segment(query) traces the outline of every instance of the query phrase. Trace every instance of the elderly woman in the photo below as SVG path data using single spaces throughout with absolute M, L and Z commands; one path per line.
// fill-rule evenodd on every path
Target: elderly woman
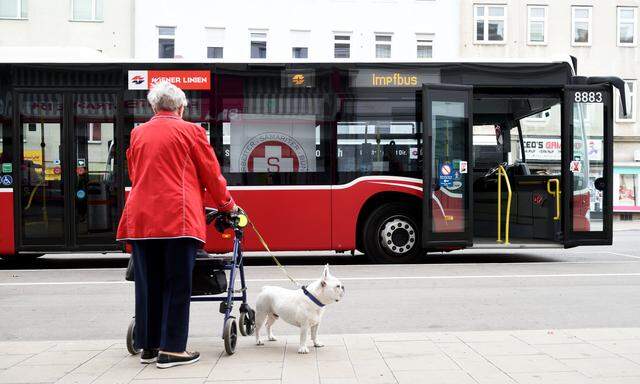
M 147 97 L 155 113 L 150 121 L 133 129 L 127 156 L 129 173 L 132 185 L 118 228 L 117 240 L 131 242 L 133 250 L 136 307 L 135 311 L 136 347 L 142 349 L 141 363 L 156 363 L 157 367 L 164 368 L 196 362 L 199 358 L 199 352 L 186 352 L 193 269 L 197 251 L 205 241 L 204 192 L 208 194 L 212 203 L 221 211 L 238 210 L 228 191 L 217 160 L 202 127 L 181 119 L 187 103 L 184 92 L 168 82 L 159 82 L 152 88 Z

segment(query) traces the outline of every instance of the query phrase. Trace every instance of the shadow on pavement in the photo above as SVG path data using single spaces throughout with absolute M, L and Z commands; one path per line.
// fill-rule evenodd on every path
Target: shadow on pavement
M 6 270 L 25 269 L 29 270 L 44 269 L 87 269 L 126 268 L 129 258 L 125 255 L 120 256 L 106 255 L 85 255 L 78 257 L 47 255 L 38 259 L 25 261 L 10 261 L 0 260 L 0 270 Z M 507 254 L 501 253 L 468 254 L 458 253 L 437 253 L 426 256 L 419 264 L 460 264 L 483 263 L 525 263 L 548 262 L 560 262 L 566 260 L 556 257 L 536 255 L 530 253 L 511 253 Z M 365 265 L 370 263 L 365 256 L 354 256 L 348 255 L 329 255 L 277 256 L 285 265 L 322 265 L 328 263 L 332 265 Z M 275 264 L 271 258 L 263 256 L 245 256 L 245 266 L 269 266 Z

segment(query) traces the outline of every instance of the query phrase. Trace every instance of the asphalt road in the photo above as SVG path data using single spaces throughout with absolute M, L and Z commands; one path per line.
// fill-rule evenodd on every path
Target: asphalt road
M 333 272 L 347 287 L 344 301 L 328 307 L 321 328 L 322 333 L 372 333 L 429 331 L 617 327 L 640 327 L 640 231 L 615 231 L 614 247 L 584 247 L 567 250 L 560 249 L 499 252 L 470 250 L 429 256 L 419 265 L 369 265 L 350 257 L 315 253 L 282 258 L 291 274 L 302 280 L 319 277 L 324 262 L 331 262 Z M 0 340 L 102 339 L 123 337 L 134 308 L 133 285 L 123 281 L 126 255 L 48 255 L 25 267 L 0 262 Z M 249 285 L 250 304 L 262 285 L 292 286 L 268 258 L 250 257 L 246 269 Z M 223 320 L 216 303 L 192 303 L 191 336 L 219 335 Z M 295 334 L 296 328 L 277 323 L 275 333 Z

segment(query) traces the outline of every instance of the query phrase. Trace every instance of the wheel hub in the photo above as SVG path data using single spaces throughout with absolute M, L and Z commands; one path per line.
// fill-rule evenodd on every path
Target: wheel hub
M 397 217 L 389 220 L 381 227 L 380 236 L 380 241 L 384 248 L 394 253 L 401 254 L 407 253 L 415 246 L 416 236 L 416 232 L 414 226 L 405 218 Z

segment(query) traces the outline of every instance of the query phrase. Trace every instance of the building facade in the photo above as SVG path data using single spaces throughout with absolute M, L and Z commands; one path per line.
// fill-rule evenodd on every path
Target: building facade
M 179 58 L 198 60 L 210 58 L 233 62 L 257 61 L 276 62 L 305 61 L 414 61 L 457 57 L 459 46 L 459 30 L 457 21 L 459 16 L 459 0 L 283 0 L 276 2 L 253 0 L 214 2 L 206 0 L 194 0 L 177 6 L 174 0 L 135 0 L 135 57 L 140 59 Z
M 95 57 L 129 58 L 133 56 L 133 0 L 2 0 L 0 4 L 0 52 L 3 56 L 30 59 L 41 57 L 52 59 L 67 59 Z
M 636 91 L 640 74 L 639 30 L 640 0 L 463 0 L 460 7 L 461 35 L 460 55 L 467 58 L 485 57 L 554 58 L 572 55 L 578 59 L 578 74 L 584 76 L 613 75 L 625 79 L 631 90 L 632 109 L 630 116 L 623 116 L 618 100 L 614 113 L 614 209 L 620 218 L 631 219 L 636 211 L 640 214 L 640 129 Z M 528 130 L 532 136 L 546 143 L 553 143 L 560 133 L 559 109 L 552 109 L 547 113 L 527 119 L 523 131 Z M 587 121 L 587 130 L 597 131 L 596 121 Z M 598 149 L 598 136 L 593 136 L 594 150 Z M 545 156 L 534 152 L 533 156 Z

